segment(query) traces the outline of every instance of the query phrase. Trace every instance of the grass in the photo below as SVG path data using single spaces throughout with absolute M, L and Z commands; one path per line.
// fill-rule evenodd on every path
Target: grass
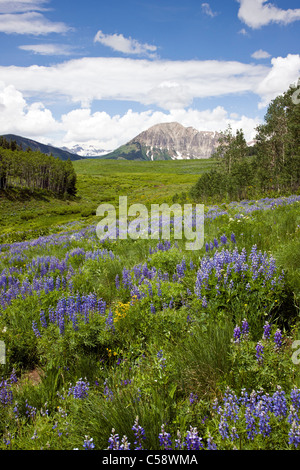
M 55 199 L 50 193 L 16 189 L 0 194 L 1 235 L 16 234 L 16 232 L 25 232 L 18 237 L 25 237 L 36 236 L 36 233 L 45 234 L 52 230 L 60 231 L 59 226 L 70 222 L 78 221 L 91 222 L 96 220 L 95 215 L 97 207 L 103 203 L 117 204 L 120 195 L 127 195 L 129 204 L 136 202 L 148 204 L 154 203 L 171 202 L 174 195 L 188 192 L 190 187 L 204 171 L 208 171 L 216 163 L 212 160 L 203 160 L 156 162 L 130 162 L 124 161 L 87 159 L 78 161 L 73 163 L 77 176 L 77 197 L 72 200 Z
M 219 449 L 292 449 L 297 447 L 289 439 L 290 394 L 296 386 L 299 398 L 295 405 L 300 413 L 299 365 L 292 362 L 293 342 L 299 338 L 300 202 L 292 200 L 246 201 L 205 208 L 205 245 L 198 251 L 185 251 L 185 240 L 172 240 L 165 250 L 154 240 L 99 240 L 92 229 L 98 218 L 88 213 L 102 201 L 115 203 L 119 195 L 129 195 L 129 203 L 138 202 L 169 202 L 187 190 L 200 173 L 208 169 L 212 161 L 136 162 L 91 160 L 74 162 L 78 176 L 78 199 L 73 201 L 54 200 L 50 195 L 35 194 L 22 201 L 22 194 L 17 192 L 2 198 L 3 242 L 0 252 L 0 340 L 6 344 L 7 362 L 0 366 L 0 376 L 8 380 L 0 382 L 0 449 L 83 449 L 84 440 L 92 438 L 96 449 L 105 449 L 113 427 L 121 439 L 125 434 L 134 449 L 137 438 L 132 428 L 137 416 L 146 436 L 143 448 L 158 450 L 163 447 L 158 438 L 163 423 L 171 434 L 173 449 L 178 429 L 183 437 L 190 427 L 196 427 L 206 449 L 210 434 Z M 235 401 L 234 395 L 240 396 L 244 389 L 257 394 L 268 393 L 277 405 L 259 416 L 260 402 L 257 398 L 254 420 L 257 432 L 253 439 L 248 439 L 244 405 Z M 222 259 L 223 247 L 229 257 L 247 255 L 241 266 L 233 261 L 218 271 L 218 264 Z M 262 252 L 258 277 L 253 276 L 250 254 L 255 247 Z M 234 343 L 234 329 L 245 320 L 249 323 L 249 335 Z M 231 434 L 235 428 L 240 438 L 221 437 L 225 421 Z M 255 351 L 259 340 L 264 347 L 263 362 L 258 362 Z M 284 390 L 286 410 L 278 407 L 278 390 Z M 262 337 L 266 319 L 272 324 L 270 339 Z M 278 328 L 282 335 L 282 346 L 275 348 L 275 333 Z M 228 386 L 232 392 L 232 408 L 224 402 Z M 270 418 L 271 431 L 266 433 L 261 416 Z M 9 382 L 13 367 L 17 371 L 18 383 Z M 239 414 L 237 421 L 230 417 L 233 409 Z M 213 408 L 216 397 L 221 408 Z M 226 246 L 219 242 L 225 233 Z M 37 242 L 29 242 L 38 235 L 42 236 Z M 206 281 L 198 287 L 204 272 Z M 82 395 L 83 384 L 89 391 Z M 82 302 L 82 314 L 76 312 Z M 237 242 L 230 241 L 233 232 Z M 183 262 L 186 270 L 181 278 Z M 273 256 L 276 270 L 272 272 Z

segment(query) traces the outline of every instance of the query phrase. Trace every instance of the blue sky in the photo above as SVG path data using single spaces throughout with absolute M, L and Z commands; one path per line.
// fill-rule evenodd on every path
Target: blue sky
M 206 2 L 195 0 L 112 0 L 108 1 L 96 0 L 75 1 L 67 0 L 0 0 L 0 134 L 13 133 L 58 146 L 92 148 L 113 150 L 153 124 L 174 121 L 203 130 L 222 131 L 230 124 L 234 130 L 242 127 L 248 140 L 254 138 L 256 126 L 263 121 L 269 102 L 296 81 L 300 75 L 299 39 L 300 11 L 298 0 L 278 0 L 274 3 L 267 0 L 213 0 Z

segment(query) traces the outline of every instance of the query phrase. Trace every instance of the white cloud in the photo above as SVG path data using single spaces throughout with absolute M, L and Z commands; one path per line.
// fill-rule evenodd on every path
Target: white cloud
M 296 83 L 300 75 L 300 55 L 294 55 L 290 54 L 284 58 L 282 57 L 272 58 L 271 63 L 272 67 L 266 77 L 261 81 L 256 90 L 256 91 L 261 97 L 261 101 L 259 105 L 260 108 L 267 106 L 270 101 L 287 90 L 291 84 Z
M 141 132 L 156 124 L 166 122 L 178 122 L 185 126 L 191 126 L 202 131 L 218 131 L 225 130 L 230 123 L 233 130 L 243 128 L 247 140 L 249 141 L 253 139 L 255 135 L 255 128 L 260 122 L 259 118 L 254 119 L 244 116 L 230 115 L 223 107 L 219 106 L 213 109 L 209 109 L 202 111 L 191 109 L 174 110 L 169 112 L 157 111 L 134 112 L 130 109 L 122 116 L 118 115 L 112 116 L 105 112 L 99 112 L 91 113 L 91 109 L 78 109 L 62 116 L 62 127 L 65 131 L 65 135 L 58 145 L 71 148 L 79 143 L 84 148 L 91 146 L 103 149 L 107 151 L 113 150 L 129 141 Z
M 204 13 L 209 16 L 212 17 L 214 17 L 218 14 L 215 12 L 213 12 L 209 4 L 210 3 L 202 3 L 202 9 L 203 13 Z
M 26 13 L 11 14 L 9 13 L 0 15 L 0 32 L 8 34 L 22 34 L 43 35 L 51 33 L 64 33 L 70 30 L 71 28 L 61 22 L 53 22 L 48 20 L 45 16 L 38 12 L 24 12 Z
M 70 55 L 72 53 L 72 49 L 68 45 L 62 44 L 34 44 L 32 45 L 23 45 L 19 46 L 19 49 L 34 53 L 35 54 L 45 55 L 66 56 Z
M 27 11 L 31 11 L 35 10 L 44 11 L 46 10 L 42 5 L 49 2 L 49 0 L 0 0 L 0 13 L 18 13 Z
M 58 130 L 59 126 L 53 117 L 51 111 L 45 108 L 41 102 L 36 102 L 30 105 L 28 105 L 21 92 L 16 89 L 12 84 L 7 86 L 2 82 L 0 82 L 0 107 L 1 111 L 0 116 L 0 128 L 2 134 L 11 133 L 32 137 L 39 137 Z
M 194 98 L 213 97 L 238 93 L 254 91 L 271 69 L 263 65 L 247 64 L 235 61 L 219 61 L 215 60 L 199 61 L 188 61 L 136 60 L 128 58 L 119 58 L 88 57 L 72 60 L 48 67 L 37 66 L 23 67 L 0 67 L 0 75 L 2 80 L 13 85 L 19 90 L 37 99 L 48 94 L 57 98 L 61 97 L 77 102 L 81 102 L 84 107 L 88 107 L 93 100 L 113 100 L 133 101 L 150 106 L 155 105 L 168 110 L 190 106 Z
M 104 34 L 100 29 L 94 38 L 94 42 L 98 42 L 113 49 L 113 50 L 127 54 L 143 55 L 150 57 L 155 57 L 156 55 L 157 47 L 146 43 L 142 43 L 130 37 L 126 38 L 121 34 Z
M 192 126 L 199 130 L 224 131 L 229 123 L 233 129 L 243 128 L 247 140 L 252 140 L 255 134 L 254 129 L 259 123 L 259 118 L 250 118 L 245 115 L 239 115 L 220 106 L 200 111 L 190 107 L 193 98 L 203 98 L 250 92 L 260 98 L 260 108 L 267 106 L 270 101 L 289 87 L 300 75 L 300 55 L 291 55 L 273 58 L 269 66 L 243 64 L 238 62 L 212 61 L 158 61 L 111 58 L 82 58 L 47 67 L 34 66 L 28 67 L 0 67 L 0 76 L 4 83 L 0 83 L 0 125 L 1 133 L 13 133 L 54 145 L 71 147 L 76 144 L 84 146 L 92 145 L 109 151 L 128 141 L 142 131 L 157 123 L 176 121 L 186 126 Z M 141 112 L 134 112 L 130 110 L 122 115 L 110 115 L 103 111 L 92 112 L 91 103 L 98 100 L 125 100 L 139 102 L 150 107 L 157 105 L 163 109 L 157 112 L 152 109 Z M 49 98 L 57 102 L 60 98 L 65 105 L 67 99 L 80 103 L 77 108 L 54 118 L 50 109 L 45 104 Z
M 265 59 L 271 57 L 271 56 L 268 52 L 261 49 L 256 51 L 250 56 L 256 59 Z
M 29 34 L 38 36 L 53 33 L 64 33 L 73 29 L 62 22 L 53 22 L 47 19 L 41 12 L 49 11 L 42 5 L 49 3 L 50 0 L 0 0 L 0 32 L 8 34 Z
M 277 7 L 273 4 L 264 0 L 237 0 L 240 4 L 238 15 L 239 19 L 253 29 L 257 29 L 270 23 L 280 23 L 285 25 L 300 19 L 300 9 L 289 9 L 285 10 Z
M 11 133 L 61 147 L 65 146 L 71 148 L 78 144 L 85 148 L 91 146 L 108 151 L 112 150 L 129 141 L 141 132 L 158 123 L 176 121 L 185 126 L 192 126 L 199 130 L 214 131 L 225 130 L 229 123 L 233 130 L 243 128 L 247 140 L 252 140 L 254 135 L 254 129 L 259 123 L 259 118 L 254 119 L 230 113 L 220 106 L 202 111 L 191 109 L 172 110 L 168 112 L 151 110 L 140 112 L 135 112 L 130 109 L 124 114 L 111 116 L 105 112 L 92 112 L 90 108 L 79 108 L 62 115 L 60 119 L 55 119 L 50 111 L 40 102 L 35 102 L 29 105 L 21 92 L 11 85 L 7 86 L 0 81 L 0 126 L 2 134 Z

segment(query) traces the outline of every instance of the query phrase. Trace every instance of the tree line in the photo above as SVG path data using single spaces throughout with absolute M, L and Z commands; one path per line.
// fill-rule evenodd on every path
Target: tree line
M 6 190 L 12 187 L 19 187 L 23 188 L 48 190 L 56 195 L 61 196 L 67 195 L 73 197 L 76 193 L 76 174 L 71 161 L 63 161 L 51 155 L 47 155 L 30 149 L 23 151 L 17 146 L 15 142 L 7 142 L 5 138 L 1 137 L 0 140 L 0 190 Z
M 261 194 L 274 194 L 283 193 L 290 194 L 300 189 L 300 104 L 296 104 L 293 96 L 297 87 L 291 86 L 286 92 L 271 101 L 264 119 L 264 123 L 256 128 L 255 144 L 251 147 L 247 145 L 242 128 L 234 134 L 230 126 L 221 134 L 216 152 L 211 156 L 217 160 L 216 168 L 202 175 L 191 190 L 191 195 L 195 201 L 201 200 L 206 201 L 211 198 L 218 199 L 228 198 L 229 200 L 251 198 Z

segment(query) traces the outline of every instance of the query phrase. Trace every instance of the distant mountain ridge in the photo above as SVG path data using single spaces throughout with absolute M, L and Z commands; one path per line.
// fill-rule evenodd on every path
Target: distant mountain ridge
M 96 147 L 92 145 L 84 145 L 83 143 L 81 147 L 80 143 L 71 147 L 61 147 L 61 149 L 67 151 L 84 158 L 98 158 L 105 154 L 106 154 L 110 151 L 109 150 L 105 150 L 101 148 Z
M 7 135 L 2 135 L 8 142 L 15 141 L 17 145 L 22 147 L 23 151 L 29 148 L 33 151 L 38 151 L 47 155 L 51 154 L 56 157 L 62 160 L 66 160 L 70 159 L 72 161 L 79 160 L 83 159 L 83 157 L 65 150 L 49 145 L 43 144 L 39 142 L 27 138 L 12 134 L 5 134 Z
M 219 133 L 210 131 L 199 131 L 191 127 L 186 127 L 176 122 L 165 123 L 157 124 L 142 132 L 126 144 L 121 146 L 114 151 L 102 156 L 101 158 L 114 159 L 141 160 L 168 160 L 191 159 L 199 159 L 210 158 L 218 146 Z

